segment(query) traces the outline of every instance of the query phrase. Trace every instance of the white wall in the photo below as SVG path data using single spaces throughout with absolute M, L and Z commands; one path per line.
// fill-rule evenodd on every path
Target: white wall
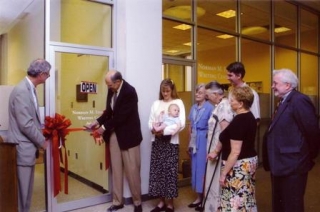
M 35 1 L 27 7 L 25 11 L 25 15 L 22 19 L 18 19 L 15 25 L 8 33 L 8 54 L 6 57 L 8 66 L 7 69 L 7 79 L 4 79 L 4 83 L 8 85 L 16 85 L 20 80 L 26 76 L 26 71 L 31 61 L 37 58 L 44 58 L 44 3 L 43 1 Z M 38 94 L 39 97 L 43 96 Z M 38 100 L 42 103 L 41 99 Z
M 142 194 L 148 194 L 149 171 L 151 148 L 151 135 L 148 129 L 148 120 L 151 106 L 154 100 L 158 99 L 159 87 L 161 81 L 162 61 L 162 0 L 156 0 L 149 1 L 143 0 L 122 0 L 117 2 L 116 21 L 117 19 L 116 39 L 116 69 L 122 72 L 124 79 L 136 88 L 139 100 L 139 110 L 141 122 L 141 128 L 143 136 L 143 141 L 141 144 L 141 166 Z M 125 187 L 124 197 L 130 197 L 131 193 L 126 182 Z

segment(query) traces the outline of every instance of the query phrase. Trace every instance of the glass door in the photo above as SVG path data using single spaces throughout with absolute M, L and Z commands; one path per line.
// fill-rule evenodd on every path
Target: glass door
M 182 61 L 168 60 L 164 60 L 163 66 L 162 79 L 169 78 L 174 81 L 178 92 L 179 97 L 183 102 L 185 107 L 186 115 L 186 125 L 183 131 L 179 132 L 179 139 L 180 143 L 179 148 L 179 185 L 182 186 L 190 183 L 191 171 L 191 163 L 189 155 L 187 153 L 189 142 L 189 137 L 188 133 L 189 123 L 188 116 L 192 105 L 194 100 L 193 95 L 194 85 L 193 78 L 194 80 L 192 69 L 193 71 L 193 63 Z
M 109 172 L 107 165 L 107 161 L 105 143 L 97 144 L 88 131 L 80 130 L 84 125 L 93 121 L 100 116 L 105 108 L 107 89 L 104 78 L 107 71 L 109 70 L 112 59 L 112 53 L 95 49 L 90 49 L 67 47 L 52 46 L 50 50 L 50 60 L 52 67 L 50 81 L 46 85 L 46 113 L 53 117 L 57 113 L 64 116 L 71 121 L 70 132 L 66 137 L 65 148 L 63 146 L 59 149 L 60 155 L 60 170 L 54 169 L 54 161 L 52 155 L 52 145 L 48 152 L 48 157 L 47 182 L 53 182 L 57 174 L 60 175 L 61 191 L 56 195 L 54 195 L 55 183 L 47 183 L 48 189 L 48 211 L 66 211 L 101 203 L 106 202 L 111 200 L 110 193 Z M 68 187 L 64 186 L 68 183 Z

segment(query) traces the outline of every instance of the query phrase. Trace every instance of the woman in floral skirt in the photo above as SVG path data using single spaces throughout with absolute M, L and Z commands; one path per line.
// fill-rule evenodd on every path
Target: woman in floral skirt
M 258 162 L 257 153 L 255 149 L 255 139 L 257 124 L 253 115 L 250 110 L 254 97 L 250 87 L 244 86 L 246 87 L 237 87 L 232 89 L 229 96 L 230 105 L 232 109 L 236 114 L 234 118 L 220 135 L 220 141 L 215 150 L 213 151 L 217 153 L 221 151 L 222 155 L 222 167 L 219 181 L 221 186 L 220 207 L 220 211 L 227 211 L 238 212 L 242 211 L 251 212 L 256 212 L 257 208 L 255 196 L 255 175 Z M 213 154 L 211 157 L 212 160 L 217 155 Z

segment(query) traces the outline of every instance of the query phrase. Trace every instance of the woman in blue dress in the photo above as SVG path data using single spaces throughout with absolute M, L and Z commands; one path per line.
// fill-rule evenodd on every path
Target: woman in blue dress
M 200 84 L 196 87 L 195 98 L 196 103 L 191 108 L 189 116 L 190 124 L 189 131 L 190 135 L 189 152 L 192 162 L 192 186 L 193 190 L 197 193 L 197 199 L 193 202 L 187 206 L 191 208 L 196 208 L 201 204 L 203 196 L 203 190 L 205 170 L 206 165 L 207 149 L 207 141 L 208 121 L 213 110 L 214 106 L 206 100 L 206 93 L 205 84 Z

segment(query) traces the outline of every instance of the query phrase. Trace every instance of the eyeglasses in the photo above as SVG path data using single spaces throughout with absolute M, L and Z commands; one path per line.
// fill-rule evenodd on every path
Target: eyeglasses
M 205 95 L 207 93 L 199 91 L 194 94 L 198 95 Z
M 50 77 L 50 73 L 48 72 L 42 72 L 42 74 L 44 74 L 47 78 Z
M 206 95 L 208 96 L 212 94 L 217 95 L 217 93 L 215 92 L 207 92 Z

